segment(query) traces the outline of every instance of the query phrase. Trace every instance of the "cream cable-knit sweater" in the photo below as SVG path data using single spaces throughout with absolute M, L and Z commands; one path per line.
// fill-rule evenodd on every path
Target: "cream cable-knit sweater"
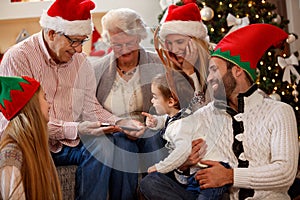
M 204 159 L 228 162 L 234 170 L 234 182 L 231 193 L 231 199 L 238 199 L 238 188 L 251 188 L 255 190 L 254 196 L 247 199 L 255 199 L 259 200 L 263 199 L 278 200 L 290 199 L 287 192 L 295 177 L 297 169 L 299 151 L 296 120 L 293 109 L 287 104 L 270 99 L 264 98 L 257 90 L 253 94 L 248 97 L 244 97 L 244 113 L 240 113 L 235 116 L 236 121 L 243 121 L 244 127 L 244 133 L 237 135 L 238 139 L 243 141 L 244 153 L 240 155 L 241 160 L 243 157 L 249 161 L 249 168 L 237 168 L 238 162 L 232 150 L 233 137 L 232 118 L 226 111 L 214 107 L 213 102 L 195 112 L 194 114 L 181 120 L 175 121 L 170 127 L 170 131 L 175 138 L 173 142 L 181 147 L 174 152 L 173 158 L 179 158 L 170 163 L 165 160 L 155 165 L 158 171 L 164 172 L 178 165 L 178 161 L 190 154 L 191 148 L 190 141 L 200 136 L 204 137 L 208 146 L 207 154 Z M 186 138 L 188 142 L 183 142 Z

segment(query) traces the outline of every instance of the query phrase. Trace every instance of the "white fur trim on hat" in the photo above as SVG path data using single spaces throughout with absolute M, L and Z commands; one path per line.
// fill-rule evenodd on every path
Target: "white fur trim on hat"
M 180 34 L 184 35 L 191 36 L 205 40 L 209 41 L 208 37 L 208 33 L 207 28 L 202 22 L 196 21 L 185 21 L 176 20 L 172 21 L 164 22 L 161 26 L 160 30 L 159 35 L 164 41 L 166 37 L 166 36 L 170 34 Z
M 91 19 L 83 20 L 79 20 L 69 21 L 57 16 L 58 17 L 52 17 L 48 15 L 46 10 L 44 10 L 39 22 L 40 22 L 41 27 L 46 28 L 48 28 L 56 31 L 57 32 L 61 32 L 67 35 L 89 35 L 92 33 L 93 29 L 93 24 Z

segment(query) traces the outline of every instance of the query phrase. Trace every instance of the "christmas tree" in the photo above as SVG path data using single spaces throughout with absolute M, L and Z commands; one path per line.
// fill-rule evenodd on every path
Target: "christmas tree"
M 268 23 L 279 27 L 287 31 L 287 26 L 289 21 L 282 16 L 276 13 L 276 7 L 275 5 L 264 0 L 205 0 L 201 1 L 197 0 L 184 0 L 174 3 L 177 5 L 181 5 L 192 2 L 196 3 L 201 10 L 201 16 L 208 29 L 211 43 L 217 43 L 227 34 L 236 29 L 249 24 L 260 23 Z M 300 107 L 298 99 L 299 89 L 297 86 L 300 76 L 296 70 L 299 65 L 298 58 L 297 60 L 298 54 L 293 52 L 289 52 L 289 47 L 286 45 L 281 49 L 270 48 L 258 64 L 258 77 L 256 81 L 260 89 L 267 93 L 272 98 L 290 104 L 294 109 L 297 120 L 298 128 L 298 134 L 300 139 Z M 166 9 L 157 17 L 160 22 L 165 13 Z

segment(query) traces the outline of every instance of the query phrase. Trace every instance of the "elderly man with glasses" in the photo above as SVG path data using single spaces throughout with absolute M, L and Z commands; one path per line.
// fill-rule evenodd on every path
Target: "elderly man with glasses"
M 62 33 L 64 36 L 65 37 L 69 40 L 70 46 L 75 48 L 76 47 L 80 46 L 81 44 L 81 46 L 88 41 L 89 41 L 89 38 L 83 39 L 84 40 L 73 39 L 69 37 L 69 36 Z

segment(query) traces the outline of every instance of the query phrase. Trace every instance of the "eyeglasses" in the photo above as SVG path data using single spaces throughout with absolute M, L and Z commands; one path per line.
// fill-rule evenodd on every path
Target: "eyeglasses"
M 64 34 L 62 35 L 69 40 L 70 46 L 75 47 L 79 47 L 77 46 L 82 45 L 90 39 L 86 38 L 88 39 L 78 40 L 74 40 L 72 39 L 68 36 Z
M 120 43 L 114 43 L 116 44 L 112 43 L 111 46 L 112 48 L 116 50 L 121 50 L 124 46 L 128 48 L 128 49 L 132 49 L 136 47 L 137 43 L 137 40 L 134 40 L 136 41 L 132 41 L 127 43 L 122 44 Z

